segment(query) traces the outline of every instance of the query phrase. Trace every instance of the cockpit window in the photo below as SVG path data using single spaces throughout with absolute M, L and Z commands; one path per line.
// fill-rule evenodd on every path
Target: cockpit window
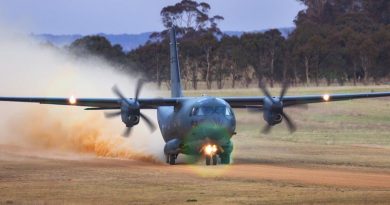
M 229 116 L 233 115 L 231 109 L 227 107 L 226 107 L 225 111 L 225 115 L 228 116 Z
M 220 106 L 219 107 L 215 107 L 215 113 L 218 114 L 225 114 L 226 112 L 226 107 Z
M 203 106 L 199 107 L 194 107 L 192 110 L 191 115 L 196 116 L 203 116 L 215 114 L 223 115 L 227 116 L 231 116 L 232 114 L 231 109 L 225 106 L 218 106 L 214 107 L 210 106 Z

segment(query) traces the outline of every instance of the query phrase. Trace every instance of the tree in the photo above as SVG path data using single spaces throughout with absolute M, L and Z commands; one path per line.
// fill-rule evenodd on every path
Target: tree
M 127 58 L 132 62 L 136 62 L 137 71 L 144 75 L 149 80 L 156 82 L 160 88 L 162 83 L 164 80 L 169 80 L 168 76 L 169 74 L 169 61 L 166 59 L 169 59 L 168 42 L 160 43 L 153 42 L 149 42 L 145 45 L 140 47 L 133 51 L 128 54 Z
M 262 33 L 246 33 L 241 36 L 241 39 L 243 47 L 245 54 L 245 60 L 247 64 L 248 65 L 252 66 L 255 72 L 257 80 L 258 80 L 258 85 L 260 86 L 266 69 L 265 68 L 267 64 L 267 59 L 266 40 L 267 42 L 266 36 Z
M 200 37 L 199 36 L 198 42 L 201 48 L 203 57 L 202 58 L 204 66 L 204 78 L 206 82 L 207 89 L 211 89 L 212 81 L 212 72 L 214 53 L 215 50 L 217 45 L 217 38 L 210 32 L 203 32 Z
M 190 79 L 192 86 L 192 88 L 196 90 L 198 87 L 198 82 L 201 78 L 199 77 L 201 73 L 200 69 L 201 65 L 200 65 L 202 53 L 202 49 L 200 45 L 196 36 L 193 36 L 188 33 L 181 39 L 180 48 L 180 54 L 182 58 L 183 59 L 184 59 L 183 67 L 181 68 L 184 68 L 183 73 L 188 75 L 189 80 Z M 195 35 L 197 34 L 192 34 Z
M 319 26 L 311 22 L 306 22 L 298 27 L 290 36 L 290 41 L 292 41 L 292 51 L 295 58 L 300 62 L 299 64 L 303 65 L 304 69 L 304 80 L 307 86 L 312 82 L 310 81 L 312 70 L 315 65 L 319 66 L 320 49 L 317 48 L 318 45 L 322 44 L 322 39 L 320 30 L 321 30 Z M 317 59 L 317 63 L 315 62 Z
M 168 29 L 175 26 L 185 31 L 185 33 L 192 30 L 198 31 L 201 30 L 217 29 L 217 22 L 224 19 L 222 16 L 216 15 L 212 17 L 209 17 L 209 12 L 211 8 L 210 5 L 204 2 L 199 3 L 195 1 L 189 0 L 182 0 L 182 1 L 173 5 L 167 6 L 162 9 L 160 15 L 161 13 L 162 20 L 164 27 Z
M 353 83 L 355 85 L 356 85 L 358 81 L 360 76 L 359 75 L 359 46 L 358 46 L 361 39 L 359 37 L 358 33 L 353 30 L 349 27 L 345 28 L 337 33 L 339 34 L 342 42 L 340 43 L 342 48 L 344 45 L 344 50 L 345 56 L 347 63 L 346 67 L 352 67 L 352 71 L 350 75 L 352 75 Z
M 387 25 L 390 24 L 390 2 L 387 0 L 364 0 L 363 3 L 363 5 L 368 14 L 377 22 Z
M 270 86 L 273 87 L 274 85 L 274 80 L 275 66 L 277 58 L 280 56 L 285 43 L 284 40 L 285 40 L 279 30 L 275 29 L 270 29 L 272 30 L 269 30 L 264 33 L 266 40 L 266 49 L 268 54 L 269 62 L 269 72 Z
M 148 77 L 160 86 L 165 81 L 169 82 L 169 40 L 167 30 L 174 24 L 177 28 L 179 41 L 181 73 L 185 88 L 190 87 L 197 90 L 199 81 L 204 81 L 209 90 L 215 81 L 218 88 L 222 88 L 227 80 L 231 80 L 232 87 L 236 87 L 236 82 L 240 80 L 244 86 L 249 86 L 253 79 L 262 80 L 267 79 L 272 87 L 276 81 L 289 80 L 295 84 L 303 82 L 308 85 L 313 82 L 317 85 L 325 81 L 329 85 L 337 81 L 342 86 L 348 79 L 356 85 L 361 79 L 366 85 L 371 79 L 378 83 L 389 76 L 390 58 L 390 48 L 389 1 L 381 0 L 374 1 L 366 0 L 298 0 L 308 7 L 304 10 L 299 12 L 295 20 L 296 29 L 285 39 L 279 31 L 274 29 L 261 33 L 246 33 L 240 36 L 231 36 L 223 35 L 218 27 L 218 22 L 224 18 L 218 15 L 209 17 L 211 6 L 206 3 L 199 3 L 194 0 L 181 0 L 179 3 L 167 6 L 162 9 L 160 14 L 166 30 L 152 34 L 149 42 L 126 54 L 119 45 L 111 45 L 108 40 L 100 36 L 89 36 L 76 40 L 68 49 L 78 56 L 91 55 L 101 57 L 117 67 L 138 72 Z
M 377 32 L 373 34 L 372 39 L 377 48 L 377 57 L 374 61 L 375 65 L 374 71 L 373 69 L 372 74 L 376 83 L 381 79 L 386 79 L 384 78 L 389 77 L 390 71 L 390 25 L 382 27 L 382 28 Z
M 127 63 L 125 55 L 121 46 L 117 45 L 112 46 L 111 44 L 105 37 L 97 35 L 92 36 L 86 36 L 82 38 L 76 40 L 69 46 L 69 50 L 77 56 L 81 56 L 92 55 L 102 58 L 115 65 L 119 66 L 123 66 Z
M 244 51 L 242 47 L 241 39 L 240 38 L 236 36 L 232 36 L 224 35 L 221 39 L 219 44 L 220 44 L 218 48 L 218 52 L 222 59 L 224 59 L 224 65 L 227 73 L 225 74 L 230 74 L 231 80 L 231 85 L 234 89 L 236 85 L 236 81 L 242 78 L 242 73 L 246 66 L 245 63 L 245 56 Z M 229 67 L 231 69 L 228 69 L 225 67 Z
M 362 37 L 362 39 L 363 39 L 359 45 L 359 54 L 361 66 L 363 68 L 364 74 L 364 83 L 368 85 L 368 81 L 371 74 L 370 71 L 372 69 L 374 62 L 375 58 L 376 59 L 378 51 L 372 39 L 366 37 Z

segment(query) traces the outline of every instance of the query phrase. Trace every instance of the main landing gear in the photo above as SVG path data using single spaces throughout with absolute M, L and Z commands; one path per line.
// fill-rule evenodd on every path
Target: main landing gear
M 168 154 L 170 155 L 166 155 L 166 163 L 170 164 L 171 165 L 175 165 L 176 163 L 177 154 Z

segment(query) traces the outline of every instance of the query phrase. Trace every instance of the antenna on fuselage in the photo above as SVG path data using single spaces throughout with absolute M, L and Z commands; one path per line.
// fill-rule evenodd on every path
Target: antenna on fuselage
M 175 26 L 171 26 L 173 27 L 170 30 L 170 58 L 171 86 L 171 97 L 183 97 L 182 92 L 180 76 L 180 69 L 178 55 L 176 32 Z

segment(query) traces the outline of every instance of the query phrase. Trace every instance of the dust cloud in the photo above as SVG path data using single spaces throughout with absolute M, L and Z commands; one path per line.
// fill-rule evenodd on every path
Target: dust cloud
M 68 153 L 91 154 L 98 156 L 151 161 L 155 162 L 161 160 L 162 156 L 164 143 L 158 130 L 152 134 L 142 121 L 134 128 L 130 138 L 123 138 L 121 134 L 125 127 L 119 118 L 105 119 L 102 111 L 84 111 L 82 107 L 59 106 L 53 105 L 42 105 L 30 103 L 18 103 L 0 102 L 0 145 L 6 145 L 37 149 L 44 151 L 51 150 Z M 40 45 L 29 37 L 21 34 L 20 30 L 10 29 L 0 22 L 0 96 L 28 96 L 51 97 L 117 97 L 112 94 L 111 87 L 116 83 L 127 96 L 133 97 L 137 77 L 132 77 L 126 74 L 115 72 L 113 68 L 101 59 L 92 58 L 83 60 L 73 58 L 62 50 Z M 144 86 L 141 97 L 153 97 L 152 86 Z M 156 119 L 156 111 L 144 111 L 151 119 Z

